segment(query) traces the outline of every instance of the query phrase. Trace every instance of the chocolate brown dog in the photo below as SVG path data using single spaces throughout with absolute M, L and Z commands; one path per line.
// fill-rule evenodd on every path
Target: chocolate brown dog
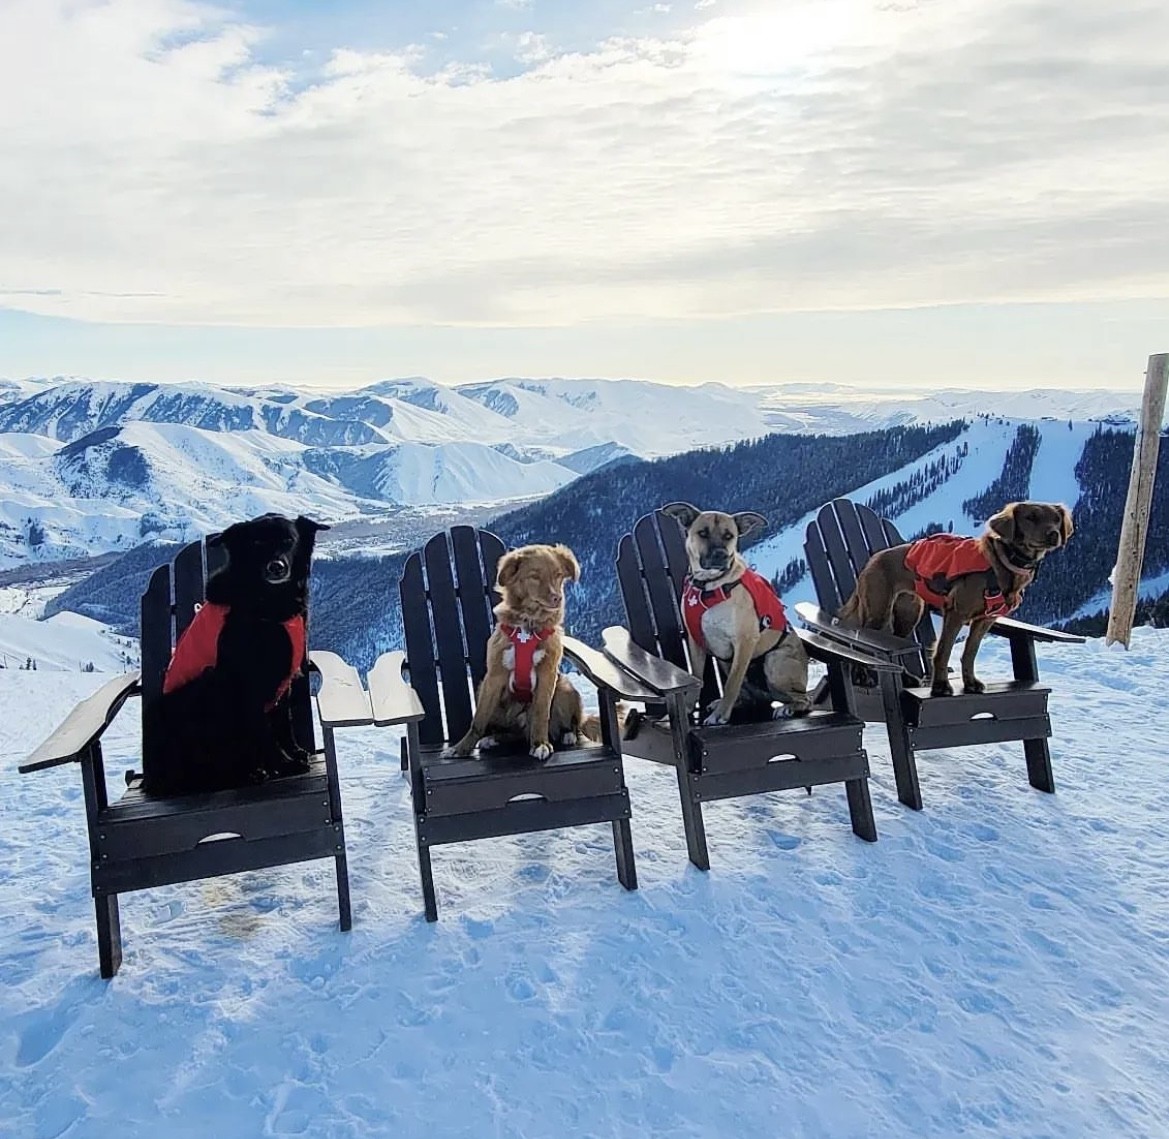
M 741 719 L 782 718 L 806 714 L 811 708 L 807 690 L 808 658 L 802 642 L 788 624 L 783 607 L 769 582 L 749 568 L 737 548 L 740 540 L 767 524 L 764 516 L 754 512 L 701 511 L 689 503 L 675 502 L 662 507 L 662 511 L 678 520 L 685 529 L 689 571 L 682 597 L 682 615 L 687 629 L 692 672 L 702 679 L 708 653 L 727 666 L 722 697 L 702 722 L 711 726 Z
M 599 739 L 599 723 L 595 717 L 585 717 L 580 695 L 559 669 L 563 656 L 564 582 L 579 580 L 579 566 L 574 554 L 566 546 L 530 545 L 509 552 L 498 562 L 496 586 L 503 598 L 494 610 L 497 622 L 487 645 L 486 673 L 477 693 L 476 709 L 470 729 L 451 749 L 454 755 L 466 756 L 487 736 L 502 741 L 526 737 L 531 757 L 545 761 L 553 752 L 552 740 L 571 748 L 583 737 Z
M 839 613 L 841 624 L 890 631 L 903 638 L 911 635 L 926 605 L 943 614 L 942 629 L 933 652 L 931 694 L 950 696 L 949 661 L 957 635 L 964 625 L 971 626 L 961 659 L 964 691 L 982 693 L 985 685 L 974 675 L 974 661 L 984 636 L 997 618 L 1016 610 L 1043 557 L 1066 543 L 1075 531 L 1070 512 L 1061 504 L 1014 501 L 988 520 L 985 532 L 979 538 L 965 538 L 941 533 L 875 553 L 859 573 L 856 589 Z

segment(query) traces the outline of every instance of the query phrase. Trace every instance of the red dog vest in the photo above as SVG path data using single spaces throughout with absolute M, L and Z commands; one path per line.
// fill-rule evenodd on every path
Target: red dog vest
M 735 587 L 742 585 L 750 595 L 759 620 L 760 630 L 773 629 L 782 632 L 787 630 L 788 624 L 783 604 L 770 583 L 755 571 L 747 569 L 737 581 L 706 592 L 687 575 L 682 596 L 682 609 L 686 626 L 691 637 L 699 645 L 705 648 L 705 641 L 702 631 L 702 617 L 705 612 L 726 601 Z
M 522 703 L 528 703 L 532 700 L 535 688 L 534 657 L 543 642 L 551 636 L 554 630 L 550 628 L 534 631 L 501 623 L 500 628 L 514 648 L 514 669 L 509 682 L 511 691 L 516 700 Z
M 985 580 L 983 616 L 998 617 L 1007 615 L 1018 607 L 1006 599 L 994 571 L 976 539 L 949 534 L 935 534 L 911 543 L 904 562 L 915 575 L 915 592 L 927 604 L 939 610 L 944 609 L 946 598 L 955 581 L 963 577 L 981 575 Z
M 163 692 L 168 694 L 188 684 L 209 669 L 216 667 L 218 656 L 218 642 L 230 610 L 229 606 L 213 603 L 204 603 L 196 612 L 193 620 L 180 637 L 164 676 Z M 290 639 L 292 652 L 289 674 L 283 679 L 273 699 L 265 706 L 265 711 L 270 711 L 288 691 L 293 680 L 303 667 L 306 651 L 306 635 L 304 617 L 297 615 L 282 623 Z

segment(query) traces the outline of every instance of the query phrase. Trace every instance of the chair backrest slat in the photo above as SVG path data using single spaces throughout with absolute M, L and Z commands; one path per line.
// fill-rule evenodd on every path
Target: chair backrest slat
M 849 560 L 854 576 L 858 576 L 874 551 L 866 536 L 856 507 L 846 500 L 838 500 L 834 505 L 835 512 L 845 544 Z
M 679 604 L 683 584 L 672 582 L 659 537 L 660 530 L 667 525 L 678 527 L 678 523 L 671 517 L 655 512 L 639 518 L 633 529 L 633 536 L 640 561 L 657 633 L 658 651 L 666 659 L 680 668 L 688 668 L 684 634 L 681 623 Z
M 618 548 L 617 565 L 618 580 L 626 616 L 626 626 L 634 642 L 647 652 L 657 655 L 659 648 L 648 597 L 645 588 L 645 582 L 636 553 L 632 536 L 627 534 L 620 539 Z
M 886 529 L 886 524 L 871 508 L 861 504 L 855 507 L 865 539 L 867 549 L 870 555 L 891 545 L 898 544 L 901 540 L 899 534 L 895 541 L 891 541 L 889 533 Z M 893 534 L 897 534 L 896 528 L 891 521 L 887 525 Z
M 419 726 L 420 740 L 427 745 L 441 744 L 445 738 L 440 704 L 431 621 L 421 554 L 417 551 L 409 556 L 404 566 L 399 588 L 410 683 L 418 695 L 427 715 Z
M 455 740 L 461 737 L 470 725 L 472 714 L 471 694 L 468 679 L 468 663 L 455 588 L 448 534 L 443 532 L 431 538 L 426 544 L 423 552 L 436 646 L 439 677 L 442 690 L 448 740 Z
M 451 540 L 454 556 L 459 606 L 465 638 L 466 652 L 474 688 L 481 684 L 486 671 L 486 645 L 493 623 L 491 585 L 494 581 L 494 570 L 488 578 L 484 571 L 481 546 L 477 531 L 469 526 L 462 525 L 451 528 Z
M 173 627 L 171 593 L 171 566 L 165 563 L 152 573 L 140 604 L 140 636 L 143 743 L 144 763 L 150 766 L 153 756 L 157 755 L 160 742 L 156 737 L 156 718 L 151 714 L 161 696 L 164 676 L 171 657 L 173 641 Z
M 838 613 L 843 604 L 824 544 L 822 534 L 818 520 L 814 520 L 807 526 L 805 538 L 805 558 L 809 566 L 818 600 L 821 606 L 834 616 Z
M 842 603 L 846 601 L 854 591 L 856 580 L 835 508 L 837 504 L 833 503 L 821 509 L 818 518 L 823 542 Z
M 173 579 L 175 603 L 175 642 L 181 636 L 193 619 L 197 607 L 205 600 L 205 579 L 202 541 L 190 544 L 180 551 L 173 562 Z

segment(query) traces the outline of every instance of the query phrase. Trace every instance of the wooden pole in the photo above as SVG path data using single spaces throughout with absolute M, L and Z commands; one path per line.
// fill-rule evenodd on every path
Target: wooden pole
M 1137 600 L 1149 521 L 1169 373 L 1169 352 L 1149 357 L 1140 421 L 1136 435 L 1132 468 L 1123 518 L 1116 566 L 1113 577 L 1113 594 L 1106 635 L 1106 645 L 1118 641 L 1129 647 Z

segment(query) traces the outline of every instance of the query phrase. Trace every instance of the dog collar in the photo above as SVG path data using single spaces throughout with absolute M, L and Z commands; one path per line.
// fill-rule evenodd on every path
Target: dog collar
M 1004 562 L 1008 568 L 1019 573 L 1034 572 L 1039 563 L 1039 559 L 1027 559 L 1015 545 L 1004 543 L 1001 555 Z

